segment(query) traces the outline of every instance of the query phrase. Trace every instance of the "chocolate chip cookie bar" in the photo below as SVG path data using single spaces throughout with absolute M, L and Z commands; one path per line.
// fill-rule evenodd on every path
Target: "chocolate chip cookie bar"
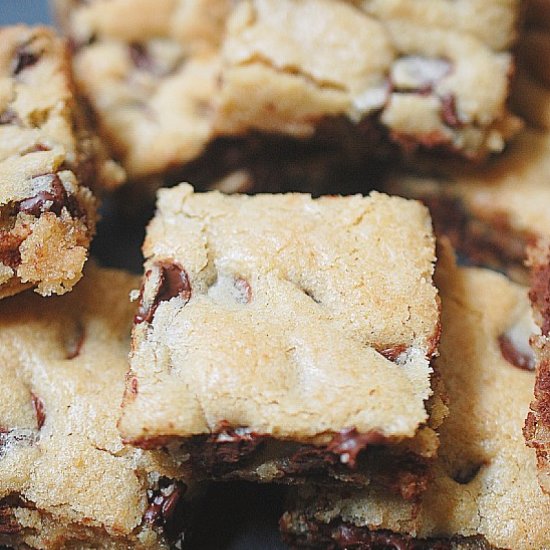
M 127 297 L 137 278 L 120 271 L 101 269 L 89 264 L 83 281 L 70 294 L 45 300 L 31 293 L 4 299 L 0 313 L 0 347 L 2 354 L 0 396 L 0 546 L 41 549 L 90 548 L 126 549 L 131 548 L 167 548 L 181 540 L 186 511 L 184 501 L 190 494 L 179 466 L 165 452 L 133 450 L 122 443 L 116 427 L 124 385 L 132 319 L 135 309 Z
M 529 263 L 531 267 L 531 283 L 530 298 L 537 323 L 540 327 L 540 333 L 533 337 L 532 344 L 537 356 L 537 375 L 534 390 L 534 398 L 525 425 L 524 435 L 529 446 L 535 449 L 538 465 L 539 481 L 544 491 L 550 496 L 550 350 L 550 239 L 546 238 L 540 241 L 537 247 L 533 247 L 529 252 Z
M 85 128 L 79 107 L 75 102 L 66 45 L 47 28 L 17 27 L 0 29 L 0 298 L 33 286 L 41 295 L 62 294 L 70 290 L 81 277 L 90 242 L 95 230 L 96 206 L 90 187 L 97 189 L 115 185 L 122 178 L 121 169 L 107 159 L 98 142 Z
M 299 489 L 280 523 L 287 542 L 296 547 L 319 548 L 441 549 L 540 549 L 550 547 L 548 524 L 550 497 L 542 492 L 537 484 L 535 455 L 525 446 L 522 434 L 523 422 L 531 400 L 535 375 L 532 369 L 534 359 L 528 343 L 530 331 L 535 329 L 530 311 L 526 288 L 514 284 L 499 274 L 477 268 L 457 268 L 451 265 L 442 269 L 439 263 L 435 281 L 441 291 L 442 309 L 442 331 L 440 355 L 435 361 L 449 396 L 449 414 L 441 426 L 439 456 L 433 466 L 432 479 L 420 503 L 407 503 L 376 488 L 346 493 Z
M 516 139 L 505 153 L 485 166 L 467 171 L 464 166 L 447 166 L 440 162 L 437 175 L 429 176 L 405 175 L 401 174 L 391 177 L 384 188 L 388 192 L 422 200 L 430 209 L 437 234 L 448 236 L 461 255 L 474 264 L 488 266 L 507 272 L 513 279 L 527 283 L 528 274 L 524 264 L 527 247 L 537 242 L 541 237 L 550 236 L 550 216 L 547 206 L 550 202 L 550 135 L 541 131 L 525 130 Z
M 514 39 L 519 1 L 498 2 L 430 0 L 413 9 L 410 2 L 350 2 L 342 0 L 214 0 L 190 3 L 182 0 L 162 0 L 154 2 L 55 0 L 61 25 L 73 40 L 75 51 L 74 67 L 79 88 L 95 112 L 100 129 L 133 179 L 183 179 L 187 163 L 207 156 L 210 166 L 230 161 L 232 171 L 247 166 L 235 166 L 228 151 L 237 139 L 240 149 L 247 148 L 251 138 L 285 135 L 293 143 L 315 140 L 330 128 L 328 144 L 340 152 L 346 135 L 353 135 L 355 143 L 368 140 L 367 152 L 387 154 L 385 143 L 397 144 L 406 150 L 442 150 L 474 159 L 502 149 L 509 136 L 517 130 L 518 122 L 506 109 L 512 60 L 508 50 Z M 374 133 L 379 144 L 370 147 Z
M 125 441 L 142 448 L 168 447 L 173 453 L 188 457 L 197 475 L 219 479 L 243 478 L 251 480 L 293 482 L 313 477 L 365 484 L 372 475 L 383 477 L 401 493 L 412 494 L 423 489 L 427 458 L 437 450 L 437 437 L 432 427 L 443 410 L 433 393 L 436 382 L 430 363 L 437 349 L 439 326 L 438 294 L 432 283 L 434 240 L 427 210 L 417 202 L 381 195 L 313 198 L 304 194 L 242 196 L 194 192 L 190 185 L 159 191 L 158 212 L 149 226 L 144 248 L 145 272 L 133 334 L 133 348 L 120 428 Z

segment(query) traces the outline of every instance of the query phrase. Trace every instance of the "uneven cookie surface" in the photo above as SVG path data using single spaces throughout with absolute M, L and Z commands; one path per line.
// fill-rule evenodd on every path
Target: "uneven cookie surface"
M 355 138 L 362 139 L 374 132 L 408 149 L 441 149 L 476 159 L 501 148 L 518 125 L 505 107 L 512 64 L 508 49 L 513 42 L 519 2 L 494 2 L 429 0 L 414 8 L 405 2 L 350 2 L 342 0 L 211 0 L 204 2 L 165 0 L 154 2 L 56 0 L 60 22 L 75 44 L 75 70 L 79 88 L 96 112 L 99 125 L 133 179 L 161 177 L 208 152 L 211 143 L 256 132 L 280 134 L 301 140 L 310 139 L 325 120 L 338 132 L 341 118 L 360 129 Z M 222 150 L 209 150 L 212 159 L 223 163 L 228 154 Z
M 440 173 L 434 176 L 419 176 L 399 175 L 393 176 L 384 188 L 388 192 L 422 200 L 429 208 L 434 221 L 436 233 L 448 236 L 457 250 L 475 264 L 494 267 L 505 271 L 512 277 L 522 282 L 527 282 L 527 271 L 524 264 L 527 248 L 541 238 L 550 235 L 550 216 L 547 206 L 550 202 L 550 133 L 534 130 L 525 130 L 518 136 L 505 153 L 484 166 L 469 170 L 459 167 L 441 164 L 437 168 Z
M 90 242 L 95 230 L 96 204 L 89 187 L 94 184 L 97 189 L 114 184 L 121 178 L 120 169 L 104 156 L 96 139 L 87 133 L 73 94 L 67 48 L 49 29 L 20 27 L 3 28 L 0 32 L 0 297 L 7 296 L 28 287 L 35 287 L 38 293 L 45 295 L 66 293 L 80 278 Z
M 128 294 L 137 281 L 134 276 L 89 265 L 82 283 L 69 295 L 46 300 L 30 293 L 6 299 L 0 311 L 0 347 L 2 354 L 0 397 L 0 545 L 16 548 L 54 549 L 69 548 L 165 548 L 180 535 L 183 498 L 186 489 L 176 465 L 165 453 L 132 449 L 123 445 L 116 427 L 124 385 L 131 324 L 135 308 L 129 303 Z
M 436 272 L 436 282 L 441 291 L 442 307 L 441 356 L 435 361 L 449 395 L 449 415 L 441 427 L 439 456 L 434 466 L 433 478 L 419 505 L 415 506 L 375 489 L 343 495 L 333 492 L 302 494 L 294 502 L 294 509 L 282 518 L 281 525 L 288 540 L 297 546 L 331 548 L 405 548 L 410 550 L 424 548 L 507 548 L 522 549 L 545 548 L 549 546 L 548 515 L 550 511 L 550 497 L 542 492 L 537 484 L 535 455 L 525 446 L 522 434 L 523 419 L 531 401 L 534 375 L 531 369 L 533 360 L 528 342 L 529 334 L 535 327 L 530 315 L 526 289 L 513 284 L 500 275 L 475 268 L 456 268 L 449 266 Z
M 425 401 L 432 395 L 430 361 L 436 350 L 439 332 L 438 300 L 432 281 L 434 242 L 427 210 L 418 203 L 381 195 L 313 199 L 308 195 L 225 196 L 217 192 L 198 194 L 184 183 L 175 189 L 159 191 L 158 212 L 149 227 L 144 249 L 146 270 L 133 337 L 131 366 L 121 423 L 122 436 L 136 445 L 155 446 L 171 441 L 203 442 L 228 443 L 255 448 L 267 439 L 324 446 L 343 461 L 354 462 L 355 453 L 368 444 L 395 443 L 413 436 L 428 419 Z M 239 456 L 227 459 L 226 468 L 238 469 Z

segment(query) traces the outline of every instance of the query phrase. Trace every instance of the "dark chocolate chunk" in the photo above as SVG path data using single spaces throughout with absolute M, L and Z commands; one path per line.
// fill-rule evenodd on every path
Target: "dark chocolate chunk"
M 45 183 L 49 185 L 49 190 L 40 191 L 34 196 L 20 201 L 18 207 L 19 211 L 38 217 L 44 212 L 48 211 L 54 213 L 59 216 L 63 207 L 68 205 L 68 195 L 59 177 L 55 174 L 47 174 L 33 179 L 38 183 Z M 37 182 L 43 179 L 43 182 Z
M 364 450 L 369 445 L 375 444 L 376 445 L 387 443 L 387 438 L 376 432 L 361 434 L 354 428 L 350 428 L 342 431 L 333 437 L 331 441 L 327 446 L 328 451 L 340 456 L 340 461 L 352 468 L 356 467 L 357 458 L 360 452 Z
M 181 266 L 176 263 L 168 262 L 157 262 L 153 268 L 158 271 L 159 282 L 155 297 L 149 305 L 144 304 L 143 299 L 144 287 L 141 291 L 140 304 L 138 312 L 134 320 L 136 324 L 144 322 L 150 323 L 153 320 L 154 314 L 160 302 L 169 300 L 178 296 L 182 297 L 186 304 L 191 298 L 192 292 L 190 282 L 187 273 Z M 153 270 L 148 270 L 145 276 L 147 282 L 153 275 Z
M 159 485 L 157 489 L 150 491 L 148 500 L 150 504 L 143 514 L 143 521 L 158 527 L 162 527 L 167 537 L 172 540 L 178 537 L 183 530 L 183 518 L 184 514 L 183 505 L 183 497 L 188 487 L 183 482 L 171 480 L 163 477 L 159 481 Z
M 13 75 L 17 75 L 27 68 L 33 66 L 38 61 L 39 57 L 36 53 L 27 50 L 23 47 L 18 50 L 14 62 Z

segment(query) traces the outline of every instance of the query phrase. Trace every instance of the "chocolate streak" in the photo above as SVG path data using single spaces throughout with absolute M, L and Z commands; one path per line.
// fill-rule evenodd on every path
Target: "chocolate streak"
M 20 212 L 36 217 L 46 212 L 51 212 L 60 217 L 64 207 L 74 219 L 86 219 L 86 215 L 75 196 L 68 194 L 63 185 L 58 175 L 53 173 L 35 177 L 33 181 L 36 186 L 46 187 L 46 189 L 39 192 L 35 195 L 22 200 L 13 204 L 13 214 L 16 215 Z M 27 227 L 16 232 L 12 229 L 0 230 L 0 263 L 15 269 L 21 264 L 21 257 L 19 249 L 22 243 L 32 231 Z
M 376 471 L 375 475 L 388 490 L 401 495 L 403 499 L 411 500 L 417 497 L 426 489 L 429 471 L 428 460 L 405 451 L 389 457 L 386 445 L 389 441 L 377 433 L 361 434 L 352 428 L 339 433 L 326 445 L 299 444 L 289 443 L 287 456 L 281 457 L 281 452 L 277 453 L 278 458 L 272 463 L 277 470 L 276 477 L 284 482 L 299 482 L 307 478 L 327 482 L 327 476 L 338 477 L 343 476 L 349 478 L 349 483 L 354 484 L 354 473 L 360 476 L 355 483 L 361 485 L 361 466 L 366 462 Z M 269 460 L 270 452 L 269 445 L 274 444 L 279 451 L 281 442 L 268 436 L 252 433 L 243 429 L 232 429 L 228 423 L 222 423 L 217 432 L 206 436 L 196 436 L 184 442 L 183 450 L 190 455 L 191 463 L 195 470 L 206 477 L 217 479 L 236 479 L 247 476 L 246 468 L 253 463 L 261 452 Z M 149 441 L 133 443 L 150 449 Z
M 328 524 L 323 523 L 304 516 L 295 517 L 286 512 L 280 520 L 280 528 L 284 542 L 293 548 L 316 548 L 328 550 L 353 549 L 360 550 L 451 550 L 458 547 L 464 549 L 469 548 L 473 550 L 490 550 L 494 548 L 482 537 L 454 537 L 447 539 L 441 538 L 415 539 L 405 534 L 396 533 L 388 530 L 372 530 L 344 522 L 340 518 Z

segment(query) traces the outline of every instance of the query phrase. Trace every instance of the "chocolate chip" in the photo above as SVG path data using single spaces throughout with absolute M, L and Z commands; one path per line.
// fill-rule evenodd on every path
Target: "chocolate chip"
M 3 265 L 11 267 L 12 269 L 16 269 L 21 264 L 21 255 L 19 249 L 20 246 L 26 237 L 24 234 L 15 234 L 9 231 L 0 231 L 0 261 Z
M 392 346 L 382 346 L 380 349 L 376 348 L 378 352 L 390 361 L 395 362 L 398 357 L 407 350 L 407 345 L 403 344 L 399 344 Z
M 33 408 L 36 416 L 38 429 L 40 430 L 43 427 L 46 417 L 43 400 L 33 393 L 31 393 Z
M 170 537 L 176 534 L 182 530 L 176 528 L 178 522 L 181 518 L 182 499 L 188 487 L 183 483 L 179 481 L 174 481 L 164 477 L 159 480 L 159 485 L 157 489 L 150 491 L 149 496 L 149 506 L 145 511 L 143 517 L 144 522 L 160 527 L 164 527 Z
M 190 282 L 187 273 L 179 264 L 170 262 L 158 262 L 154 264 L 153 268 L 147 271 L 145 277 L 145 283 L 141 290 L 140 299 L 140 306 L 138 312 L 134 320 L 136 324 L 144 322 L 150 323 L 153 319 L 156 309 L 161 302 L 169 300 L 178 296 L 182 298 L 185 305 L 191 298 L 192 292 Z M 146 286 L 151 281 L 156 288 L 153 299 L 149 303 L 145 303 Z
M 17 55 L 14 61 L 14 67 L 12 71 L 14 75 L 18 75 L 25 69 L 32 66 L 37 62 L 39 58 L 37 54 L 22 48 L 18 50 Z
M 129 51 L 131 59 L 136 68 L 146 71 L 151 71 L 154 65 L 153 61 L 146 48 L 143 44 L 137 43 L 133 43 L 129 45 Z
M 327 450 L 333 453 L 340 455 L 340 461 L 353 469 L 356 465 L 358 455 L 369 445 L 379 445 L 387 442 L 387 438 L 376 432 L 372 432 L 361 434 L 354 428 L 349 428 L 342 431 L 335 435 L 331 441 L 327 446 Z
M 511 364 L 523 370 L 532 371 L 535 369 L 536 361 L 533 353 L 525 353 L 517 349 L 511 340 L 507 335 L 503 334 L 498 338 L 501 355 Z
M 35 196 L 27 198 L 19 202 L 18 209 L 22 212 L 38 217 L 44 212 L 48 211 L 54 213 L 59 216 L 63 207 L 68 205 L 68 195 L 59 177 L 55 174 L 46 174 L 48 175 L 38 176 L 33 180 L 37 186 L 47 185 L 49 190 L 39 191 Z
M 456 128 L 461 128 L 463 124 L 459 117 L 458 112 L 457 114 L 455 95 L 446 95 L 440 99 L 442 107 L 442 116 L 443 120 L 449 127 Z

